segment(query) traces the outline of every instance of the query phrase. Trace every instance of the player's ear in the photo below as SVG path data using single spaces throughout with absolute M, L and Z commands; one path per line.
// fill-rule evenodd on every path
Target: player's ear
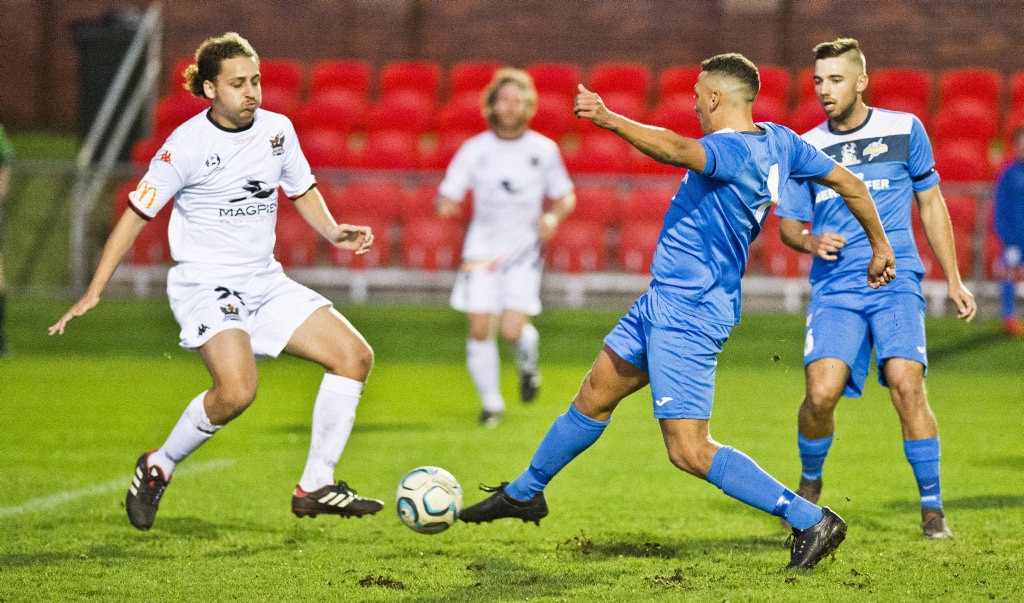
M 208 100 L 212 100 L 215 94 L 215 87 L 214 83 L 208 80 L 204 80 L 203 85 L 204 92 L 205 96 Z
M 856 89 L 857 93 L 863 93 L 867 87 L 869 82 L 869 76 L 863 73 L 858 76 L 855 89 Z

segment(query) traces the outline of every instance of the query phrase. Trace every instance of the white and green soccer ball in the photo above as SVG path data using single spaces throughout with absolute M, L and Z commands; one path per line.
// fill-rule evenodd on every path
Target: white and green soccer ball
M 426 534 L 437 534 L 447 529 L 457 520 L 462 508 L 463 498 L 461 486 L 453 475 L 444 469 L 433 466 L 422 466 L 409 471 L 399 482 L 396 493 L 396 508 L 399 517 L 404 524 L 415 532 Z

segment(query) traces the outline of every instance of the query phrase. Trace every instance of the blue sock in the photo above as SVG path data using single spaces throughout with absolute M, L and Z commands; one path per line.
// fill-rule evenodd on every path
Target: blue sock
M 569 409 L 557 418 L 539 445 L 531 461 L 530 467 L 505 488 L 505 492 L 513 499 L 523 501 L 529 500 L 538 493 L 543 491 L 555 474 L 591 445 L 599 438 L 610 421 L 600 422 L 583 415 L 573 404 Z
M 1009 319 L 1016 317 L 1016 283 L 1013 281 L 1004 281 L 1000 283 L 1000 315 L 1002 319 Z
M 911 465 L 919 490 L 922 507 L 942 508 L 942 501 L 939 475 L 940 453 L 939 439 L 935 437 L 921 440 L 904 440 L 904 449 L 907 459 Z
M 821 521 L 822 513 L 819 507 L 798 497 L 760 467 L 745 454 L 730 447 L 722 447 L 715 453 L 706 480 L 720 488 L 726 494 L 749 505 L 774 515 L 783 517 L 794 527 L 802 530 L 810 527 Z
M 809 480 L 821 479 L 824 463 L 834 438 L 834 434 L 818 439 L 811 439 L 807 438 L 798 432 L 798 446 L 802 467 L 802 477 Z

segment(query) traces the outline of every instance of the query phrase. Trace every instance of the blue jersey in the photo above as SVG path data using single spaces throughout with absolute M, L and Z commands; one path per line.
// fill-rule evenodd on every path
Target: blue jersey
M 688 171 L 666 214 L 652 263 L 653 289 L 675 309 L 715 323 L 732 325 L 739 322 L 741 305 L 741 281 L 749 256 L 749 245 L 758 234 L 770 207 L 778 202 L 780 185 L 792 179 L 800 180 L 825 177 L 836 166 L 833 161 L 785 127 L 770 123 L 759 123 L 760 132 L 739 132 L 725 130 L 707 135 L 698 141 L 705 147 L 707 159 L 703 172 Z
M 849 169 L 864 181 L 871 194 L 896 258 L 896 266 L 901 275 L 911 275 L 915 278 L 897 278 L 886 286 L 886 290 L 917 290 L 924 271 L 916 248 L 911 219 L 913 194 L 936 186 L 939 182 L 928 137 L 920 121 L 913 114 L 872 108 L 864 124 L 848 132 L 834 132 L 826 121 L 804 134 L 803 138 Z M 837 260 L 829 261 L 814 256 L 810 274 L 812 294 L 818 291 L 870 291 L 865 278 L 865 268 L 873 254 L 865 232 L 842 200 L 831 189 L 812 182 L 798 183 L 786 183 L 776 214 L 810 223 L 813 235 L 834 231 L 846 238 L 848 244 L 839 251 Z
M 994 212 L 993 217 L 995 230 L 1001 241 L 1006 245 L 1024 247 L 1024 159 L 1018 159 L 1002 171 L 998 177 L 995 191 Z

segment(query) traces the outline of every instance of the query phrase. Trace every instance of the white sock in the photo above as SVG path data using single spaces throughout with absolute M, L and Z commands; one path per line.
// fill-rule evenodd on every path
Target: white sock
M 467 366 L 473 381 L 482 400 L 483 409 L 489 412 L 503 412 L 505 405 L 500 390 L 499 375 L 500 361 L 497 342 L 494 338 L 482 341 L 470 339 L 467 342 Z
M 536 370 L 539 358 L 539 334 L 535 326 L 528 322 L 522 326 L 521 334 L 516 349 L 516 359 L 518 367 L 521 372 Z
M 149 466 L 155 465 L 163 470 L 165 477 L 169 478 L 177 465 L 215 434 L 222 426 L 212 424 L 205 411 L 204 400 L 208 391 L 204 391 L 192 400 L 183 413 L 162 446 L 151 454 L 148 459 Z
M 312 418 L 312 432 L 309 452 L 306 465 L 298 485 L 304 492 L 310 492 L 335 483 L 334 469 L 346 445 L 353 427 L 356 409 L 364 387 L 364 383 L 348 378 L 331 374 L 325 374 L 315 401 Z

